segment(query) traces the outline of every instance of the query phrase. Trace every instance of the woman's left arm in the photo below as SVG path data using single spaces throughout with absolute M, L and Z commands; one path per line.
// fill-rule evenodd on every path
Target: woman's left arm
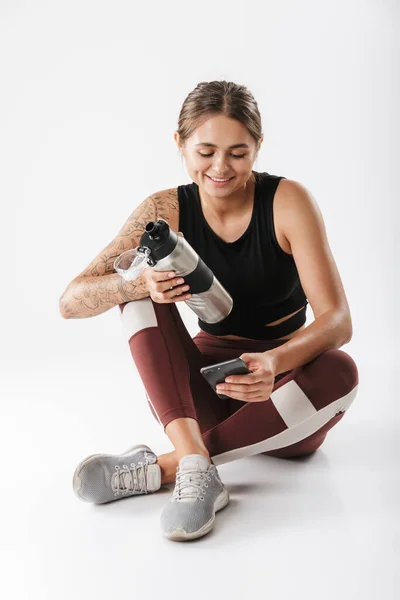
M 352 323 L 350 311 L 343 285 L 334 259 L 329 244 L 322 214 L 313 196 L 302 184 L 293 180 L 284 179 L 280 181 L 274 202 L 274 209 L 283 228 L 283 233 L 289 242 L 302 286 L 313 312 L 315 320 L 293 338 L 276 348 L 265 352 L 273 361 L 276 375 L 307 363 L 326 350 L 340 347 L 350 341 L 352 336 Z
M 352 322 L 348 304 L 340 276 L 329 245 L 322 215 L 316 202 L 308 190 L 298 182 L 286 179 L 280 181 L 274 201 L 274 211 L 283 227 L 283 232 L 290 244 L 303 289 L 313 311 L 315 320 L 285 343 L 271 350 L 260 353 L 245 353 L 240 356 L 252 373 L 244 375 L 233 375 L 226 378 L 224 383 L 217 385 L 217 392 L 225 394 L 235 399 L 250 402 L 263 401 L 269 397 L 274 386 L 275 376 L 307 363 L 326 350 L 338 348 L 350 341 L 352 336 Z

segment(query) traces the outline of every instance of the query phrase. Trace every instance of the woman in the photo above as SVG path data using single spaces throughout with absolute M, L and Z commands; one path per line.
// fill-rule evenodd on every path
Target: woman
M 131 215 L 113 241 L 68 286 L 60 301 L 61 314 L 66 318 L 94 317 L 118 304 L 130 350 L 146 390 L 150 408 L 174 446 L 174 451 L 158 456 L 146 445 L 137 445 L 120 455 L 92 455 L 81 462 L 75 470 L 73 485 L 79 499 L 100 504 L 131 495 L 158 491 L 161 485 L 175 483 L 174 491 L 161 517 L 162 531 L 168 539 L 185 540 L 200 537 L 212 529 L 216 512 L 227 504 L 230 497 L 218 474 L 217 464 L 258 453 L 287 458 L 314 453 L 354 399 L 358 388 L 358 370 L 352 358 L 339 348 L 352 338 L 351 314 L 339 274 L 330 249 L 321 213 L 311 194 L 298 182 L 252 169 L 263 140 L 258 105 L 247 88 L 228 81 L 201 82 L 187 97 L 181 109 L 175 139 L 193 183 L 158 192 L 143 201 Z M 190 297 L 190 287 L 173 273 L 157 272 L 148 267 L 137 281 L 128 282 L 113 270 L 114 261 L 122 252 L 137 246 L 147 223 L 162 218 L 168 221 L 172 230 L 182 233 L 234 299 L 232 314 L 218 324 L 210 325 L 199 320 L 200 331 L 192 340 L 174 304 Z M 217 390 L 229 398 L 222 401 L 199 373 L 201 367 L 241 356 L 252 373 L 229 377 Z M 306 328 L 306 309 L 309 301 L 316 319 Z

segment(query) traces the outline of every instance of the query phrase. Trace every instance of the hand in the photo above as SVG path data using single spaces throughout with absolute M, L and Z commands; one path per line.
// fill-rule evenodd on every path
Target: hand
M 180 277 L 176 277 L 176 273 L 173 271 L 157 271 L 150 267 L 147 267 L 143 272 L 144 279 L 145 279 L 150 296 L 153 301 L 159 303 L 171 303 L 185 301 L 191 297 L 190 293 L 187 293 L 190 287 L 190 286 L 186 284 L 184 279 Z M 177 234 L 183 236 L 181 232 Z
M 275 362 L 267 352 L 262 353 L 243 353 L 240 357 L 246 364 L 251 373 L 243 375 L 233 375 L 226 377 L 225 383 L 218 384 L 216 388 L 218 393 L 221 393 L 235 399 L 247 402 L 260 402 L 269 399 L 274 386 L 275 376 Z

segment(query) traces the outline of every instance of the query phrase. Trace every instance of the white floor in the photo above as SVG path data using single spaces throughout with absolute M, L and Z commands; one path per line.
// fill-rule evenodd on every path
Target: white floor
M 255 598 L 392 600 L 399 595 L 399 581 L 395 582 L 395 564 L 399 565 L 399 525 L 398 444 L 395 440 L 394 374 L 360 364 L 360 389 L 353 406 L 314 456 L 294 461 L 258 456 L 219 466 L 219 471 L 231 495 L 231 503 L 218 514 L 214 531 L 200 540 L 189 543 L 170 542 L 160 536 L 159 515 L 171 489 L 151 495 L 130 498 L 99 507 L 79 501 L 72 492 L 72 475 L 77 462 L 93 452 L 122 452 L 134 443 L 146 442 L 157 452 L 168 451 L 171 446 L 149 411 L 138 386 L 137 375 L 126 367 L 130 362 L 128 355 L 120 368 L 109 366 L 104 356 L 94 360 L 81 355 L 63 364 L 57 359 L 4 364 L 1 432 L 3 475 L 1 479 L 2 517 L 2 570 L 0 592 L 3 599 L 102 600 L 121 597 L 203 600 L 207 598 L 251 599 Z

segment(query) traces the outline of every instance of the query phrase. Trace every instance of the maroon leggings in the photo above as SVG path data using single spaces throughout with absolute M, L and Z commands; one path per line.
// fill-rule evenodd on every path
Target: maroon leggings
M 309 454 L 315 451 L 323 442 L 328 432 L 342 417 L 356 396 L 358 387 L 358 371 L 354 360 L 344 351 L 335 348 L 324 352 L 306 364 L 276 376 L 271 396 L 263 402 L 244 402 L 233 399 L 221 400 L 200 373 L 201 367 L 237 357 L 246 352 L 264 352 L 283 344 L 285 340 L 275 341 L 222 339 L 201 330 L 192 340 L 185 326 L 175 304 L 160 304 L 145 298 L 120 305 L 121 317 L 131 353 L 145 388 L 151 412 L 163 427 L 175 418 L 188 417 L 198 420 L 204 442 L 215 464 L 219 464 L 258 453 L 287 458 Z

